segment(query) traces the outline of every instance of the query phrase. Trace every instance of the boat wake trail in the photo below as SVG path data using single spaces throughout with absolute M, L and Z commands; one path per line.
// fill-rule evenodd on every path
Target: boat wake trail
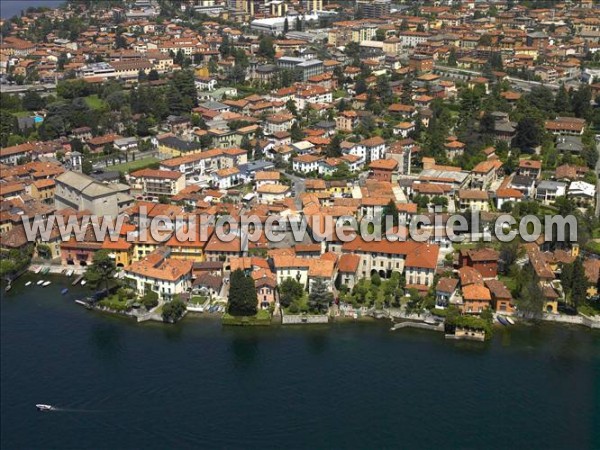
M 101 410 L 81 409 L 75 408 L 52 407 L 52 412 L 56 412 L 75 413 L 99 413 L 103 411 Z

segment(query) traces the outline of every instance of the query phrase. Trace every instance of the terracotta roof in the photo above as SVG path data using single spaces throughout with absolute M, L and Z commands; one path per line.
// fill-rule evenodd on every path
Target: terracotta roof
M 340 272 L 347 273 L 355 273 L 358 269 L 360 262 L 360 256 L 355 254 L 343 253 L 340 258 L 338 268 Z
M 480 272 L 473 268 L 468 266 L 459 268 L 459 274 L 460 279 L 462 287 L 473 284 L 483 284 L 483 278 Z
M 451 293 L 455 291 L 458 285 L 459 280 L 455 278 L 451 278 L 445 277 L 444 278 L 440 278 L 436 287 L 436 291 L 438 291 L 447 293 Z
M 183 175 L 181 172 L 165 170 L 143 169 L 130 173 L 130 176 L 137 178 L 156 178 L 177 180 Z
M 541 170 L 542 166 L 542 162 L 541 161 L 531 160 L 520 160 L 519 164 L 519 168 L 529 168 L 534 169 Z
M 472 285 L 463 286 L 462 291 L 464 300 L 470 300 L 491 301 L 491 295 L 489 289 L 482 285 L 476 284 L 470 284 Z
M 135 262 L 126 268 L 125 271 L 132 274 L 149 278 L 157 279 L 174 282 L 191 273 L 193 262 L 188 260 L 178 259 L 166 259 L 159 249 L 149 255 L 144 260 Z
M 489 289 L 491 294 L 494 299 L 508 299 L 512 300 L 512 296 L 510 292 L 503 282 L 495 279 L 485 280 L 485 286 Z
M 458 190 L 457 194 L 458 198 L 468 200 L 488 200 L 489 198 L 488 194 L 486 191 L 474 190 Z
M 333 276 L 335 268 L 335 262 L 328 259 L 321 258 L 319 259 L 311 259 L 308 273 L 309 277 L 330 278 Z
M 343 252 L 352 252 L 375 253 L 399 255 L 406 255 L 405 266 L 410 267 L 433 269 L 437 266 L 437 259 L 439 252 L 439 245 L 408 241 L 400 241 L 390 242 L 386 240 L 367 242 L 358 237 L 350 242 L 345 242 L 342 247 Z
M 482 249 L 474 249 L 468 251 L 469 258 L 473 261 L 497 261 L 499 258 L 499 252 L 489 248 L 484 248 Z
M 370 170 L 371 169 L 378 170 L 382 170 L 393 171 L 398 166 L 398 162 L 394 159 L 380 159 L 378 160 L 372 161 L 369 165 Z
M 281 175 L 279 172 L 275 171 L 259 171 L 255 173 L 255 181 L 275 180 L 279 180 Z

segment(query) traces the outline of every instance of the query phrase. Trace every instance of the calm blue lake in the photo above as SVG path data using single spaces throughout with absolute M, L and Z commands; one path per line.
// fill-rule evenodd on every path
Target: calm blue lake
M 585 449 L 600 448 L 600 333 L 581 328 L 554 326 L 522 326 L 499 330 L 490 343 L 446 342 L 440 334 L 424 331 L 390 331 L 388 322 L 379 322 L 309 327 L 223 328 L 217 320 L 187 318 L 178 325 L 140 324 L 88 311 L 72 302 L 81 292 L 60 296 L 61 285 L 56 278 L 50 287 L 23 287 L 24 278 L 7 294 L 2 293 L 0 316 L 1 384 L 1 448 L 6 449 L 58 448 L 62 449 L 269 448 L 487 448 L 512 448 Z M 47 403 L 59 406 L 59 412 L 37 413 L 35 403 Z

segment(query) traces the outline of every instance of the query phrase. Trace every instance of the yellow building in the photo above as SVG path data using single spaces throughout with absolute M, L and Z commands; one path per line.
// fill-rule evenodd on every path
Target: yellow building
M 124 267 L 128 266 L 132 263 L 133 259 L 133 244 L 123 239 L 120 239 L 114 242 L 109 239 L 103 242 L 102 248 L 108 250 L 111 257 L 114 261 L 117 267 Z
M 139 261 L 143 259 L 148 255 L 154 251 L 159 247 L 161 243 L 155 241 L 150 237 L 150 233 L 148 233 L 147 239 L 144 241 L 139 240 L 139 241 L 133 243 L 133 247 L 132 258 L 133 261 Z
M 204 231 L 204 235 L 199 232 L 197 237 L 189 240 L 178 239 L 176 234 L 165 244 L 170 250 L 170 258 L 190 260 L 196 262 L 202 262 L 206 260 L 205 253 L 205 248 L 207 243 L 214 231 L 211 227 Z
M 170 135 L 158 139 L 158 146 L 159 152 L 169 158 L 177 157 L 187 155 L 200 153 L 202 150 L 200 143 L 194 142 L 184 141 L 174 136 Z
M 351 194 L 353 189 L 351 185 L 350 187 L 347 182 L 343 181 L 331 181 L 327 183 L 327 192 L 329 195 L 338 196 L 345 194 Z
M 372 40 L 375 38 L 378 27 L 377 25 L 361 25 L 356 27 L 352 31 L 352 41 L 358 43 L 363 41 Z
M 30 193 L 32 197 L 45 203 L 52 203 L 54 199 L 54 195 L 56 184 L 54 179 L 42 179 L 34 181 L 29 187 Z

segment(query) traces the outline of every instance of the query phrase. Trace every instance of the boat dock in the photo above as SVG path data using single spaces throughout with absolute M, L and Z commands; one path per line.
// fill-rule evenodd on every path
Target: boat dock
M 80 275 L 73 281 L 72 286 L 74 286 L 78 284 L 84 277 L 83 273 L 82 275 Z
M 444 323 L 434 324 L 429 324 L 422 322 L 413 322 L 407 321 L 405 322 L 401 322 L 397 323 L 392 326 L 391 331 L 393 331 L 404 328 L 414 328 L 435 331 L 444 331 Z
M 81 300 L 77 299 L 76 301 L 75 299 L 75 303 L 79 304 L 87 308 L 88 309 L 92 309 L 92 305 L 90 303 L 83 300 Z

